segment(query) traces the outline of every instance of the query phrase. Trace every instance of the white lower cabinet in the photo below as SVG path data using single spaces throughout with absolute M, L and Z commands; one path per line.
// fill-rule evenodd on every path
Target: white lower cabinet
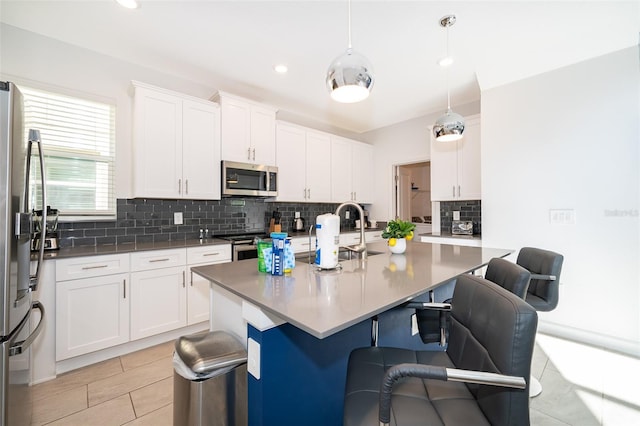
M 131 339 L 135 340 L 183 327 L 187 325 L 186 303 L 186 249 L 173 249 L 131 253 Z
M 62 360 L 120 344 L 129 341 L 130 288 L 129 281 L 129 254 L 120 255 L 97 256 L 58 260 L 56 266 L 56 361 Z
M 117 345 L 129 341 L 129 301 L 127 284 L 129 273 L 62 282 L 57 284 L 56 293 L 56 310 L 57 314 L 56 329 L 57 340 L 56 351 L 56 361 Z
M 231 249 L 230 245 L 217 245 L 219 246 L 196 247 L 187 249 L 187 271 L 188 275 L 187 298 L 187 324 L 190 325 L 210 320 L 210 285 L 209 281 L 191 271 L 191 267 L 200 266 L 210 264 L 223 263 L 231 261 Z
M 162 268 L 131 273 L 131 339 L 135 340 L 183 327 L 187 325 L 186 294 L 186 266 Z
M 174 249 L 146 251 L 127 254 L 82 257 L 56 260 L 56 307 L 55 311 L 56 347 L 56 362 L 199 323 L 209 321 L 209 281 L 191 273 L 190 267 L 231 261 L 231 250 L 229 244 Z

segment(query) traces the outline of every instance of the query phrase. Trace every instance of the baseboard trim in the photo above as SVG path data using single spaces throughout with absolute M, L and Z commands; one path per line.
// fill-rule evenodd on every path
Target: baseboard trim
M 133 341 L 120 345 L 102 350 L 83 355 L 60 361 L 56 363 L 56 373 L 57 375 L 93 364 L 153 346 L 173 340 L 182 336 L 209 329 L 209 322 L 204 322 L 146 338 Z M 45 380 L 39 380 L 38 382 L 47 381 Z
M 618 338 L 597 333 L 590 331 L 575 328 L 550 322 L 540 320 L 538 324 L 538 332 L 544 334 L 550 335 L 604 349 L 635 357 L 640 359 L 640 341 L 634 341 Z

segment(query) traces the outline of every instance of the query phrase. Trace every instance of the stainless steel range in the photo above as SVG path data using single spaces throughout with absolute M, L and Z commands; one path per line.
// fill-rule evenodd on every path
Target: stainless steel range
M 253 233 L 247 234 L 221 236 L 217 237 L 224 240 L 230 241 L 232 246 L 232 261 L 236 261 L 248 259 L 253 259 L 257 258 L 257 241 L 261 239 L 266 239 L 270 237 L 264 233 Z

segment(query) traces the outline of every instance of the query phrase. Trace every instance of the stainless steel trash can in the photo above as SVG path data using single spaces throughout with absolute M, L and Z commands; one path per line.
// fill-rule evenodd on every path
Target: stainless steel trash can
M 175 342 L 174 365 L 174 395 L 173 422 L 174 426 L 235 426 L 247 425 L 247 353 L 243 345 L 233 336 L 220 330 L 212 332 L 203 332 L 181 337 Z

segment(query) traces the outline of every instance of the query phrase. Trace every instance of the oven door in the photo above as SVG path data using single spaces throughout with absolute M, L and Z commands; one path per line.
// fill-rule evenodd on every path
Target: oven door
M 232 253 L 232 261 L 236 261 L 248 259 L 257 259 L 257 246 L 253 244 L 242 244 L 240 245 L 234 245 Z

